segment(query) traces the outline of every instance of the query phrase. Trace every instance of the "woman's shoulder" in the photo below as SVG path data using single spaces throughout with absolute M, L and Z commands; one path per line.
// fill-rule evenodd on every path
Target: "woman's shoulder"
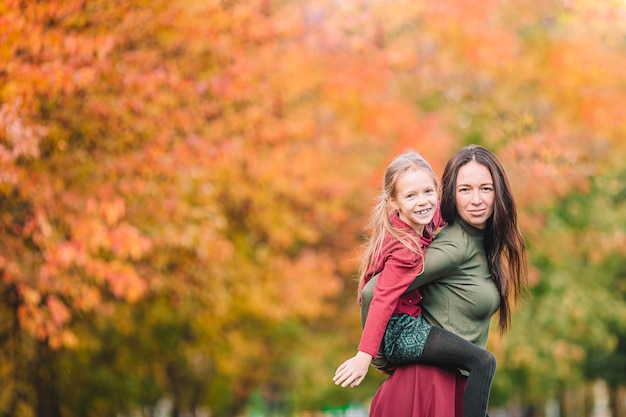
M 439 231 L 430 247 L 450 247 L 460 251 L 466 251 L 477 244 L 482 245 L 482 237 L 469 232 L 461 220 L 457 218 L 451 223 L 449 223 Z
M 436 235 L 435 241 L 440 240 L 456 240 L 460 237 L 464 236 L 466 234 L 464 230 L 458 221 L 454 221 L 453 223 L 449 223 L 444 226 Z

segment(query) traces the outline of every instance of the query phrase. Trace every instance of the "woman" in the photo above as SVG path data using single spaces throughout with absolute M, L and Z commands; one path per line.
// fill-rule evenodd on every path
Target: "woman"
M 471 145 L 459 150 L 447 163 L 442 179 L 441 212 L 448 224 L 437 236 L 426 252 L 424 269 L 407 291 L 419 288 L 423 294 L 422 307 L 424 316 L 431 324 L 451 331 L 482 348 L 486 347 L 490 320 L 495 312 L 499 311 L 499 328 L 502 333 L 509 329 L 511 318 L 511 303 L 518 300 L 526 284 L 526 252 L 523 237 L 518 228 L 516 206 L 505 172 L 497 158 L 492 152 L 481 146 Z M 397 368 L 378 390 L 372 402 L 370 416 L 421 417 L 439 417 L 462 416 L 464 379 L 458 374 L 422 365 L 409 365 Z M 362 290 L 362 316 L 366 317 L 376 279 L 372 279 Z
M 385 171 L 377 205 L 373 208 L 369 223 L 369 232 L 359 274 L 359 289 L 363 287 L 373 276 L 377 276 L 377 282 L 370 308 L 369 319 L 364 327 L 356 355 L 346 360 L 338 367 L 333 379 L 337 385 L 355 387 L 362 382 L 383 341 L 385 359 L 393 364 L 423 363 L 421 364 L 455 366 L 469 371 L 464 394 L 464 417 L 485 417 L 496 364 L 495 358 L 491 353 L 440 327 L 434 327 L 421 316 L 420 301 L 422 297 L 419 289 L 403 294 L 423 268 L 426 249 L 433 240 L 435 230 L 445 225 L 441 217 L 439 207 L 439 180 L 427 161 L 415 152 L 409 151 L 395 157 Z

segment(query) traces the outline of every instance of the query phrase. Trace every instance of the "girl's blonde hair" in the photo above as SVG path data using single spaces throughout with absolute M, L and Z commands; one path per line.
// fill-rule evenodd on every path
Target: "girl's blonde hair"
M 417 152 L 409 150 L 397 156 L 387 167 L 384 174 L 381 192 L 377 198 L 377 202 L 373 209 L 367 226 L 368 238 L 363 246 L 364 251 L 359 270 L 359 295 L 365 283 L 365 277 L 372 264 L 380 255 L 386 234 L 390 234 L 401 242 L 417 256 L 422 256 L 422 249 L 414 235 L 405 230 L 401 230 L 393 226 L 389 218 L 391 207 L 388 200 L 396 197 L 396 184 L 401 175 L 410 170 L 416 169 L 428 172 L 432 177 L 438 192 L 440 187 L 440 182 L 429 163 Z

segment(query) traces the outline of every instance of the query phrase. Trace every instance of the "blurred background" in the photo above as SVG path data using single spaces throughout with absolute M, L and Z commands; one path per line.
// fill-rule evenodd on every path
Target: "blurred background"
M 494 329 L 487 348 L 498 356 L 498 369 L 491 396 L 491 416 L 620 417 L 626 416 L 626 3 L 622 0 L 68 0 L 0 1 L 0 415 L 8 417 L 106 417 L 363 416 L 383 377 L 372 368 L 364 384 L 354 389 L 336 388 L 331 379 L 336 367 L 355 352 L 361 332 L 356 299 L 356 277 L 362 233 L 384 169 L 394 155 L 411 148 L 423 154 L 440 175 L 449 156 L 461 146 L 475 142 L 495 151 L 506 167 L 515 192 L 531 258 L 531 292 L 514 314 L 512 330 L 502 337 Z

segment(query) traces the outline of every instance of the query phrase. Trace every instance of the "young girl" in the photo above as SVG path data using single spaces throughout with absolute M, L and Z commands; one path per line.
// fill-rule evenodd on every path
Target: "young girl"
M 424 250 L 433 241 L 435 230 L 444 225 L 438 208 L 439 181 L 429 164 L 419 154 L 410 151 L 396 157 L 386 169 L 380 201 L 374 209 L 370 221 L 371 235 L 367 243 L 359 274 L 359 298 L 364 285 L 374 276 L 378 275 L 373 297 L 357 354 L 339 366 L 333 379 L 336 385 L 355 387 L 362 382 L 372 361 L 377 355 L 382 342 L 383 353 L 387 362 L 393 365 L 415 362 L 440 366 L 445 365 L 466 369 L 469 373 L 464 395 L 464 417 L 485 417 L 491 385 L 496 369 L 495 357 L 487 351 L 446 330 L 432 326 L 422 317 L 419 303 L 422 297 L 418 289 L 405 293 L 408 287 L 421 272 L 424 265 Z

